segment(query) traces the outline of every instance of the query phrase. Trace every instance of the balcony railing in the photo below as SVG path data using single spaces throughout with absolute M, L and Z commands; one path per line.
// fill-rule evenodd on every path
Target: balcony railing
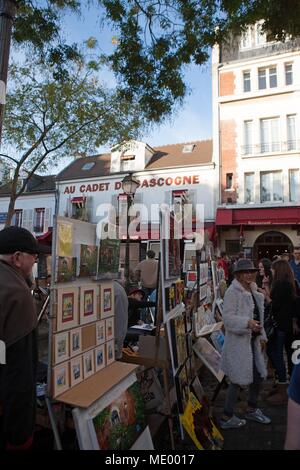
M 269 142 L 252 145 L 246 145 L 241 147 L 242 155 L 249 155 L 279 152 L 283 153 L 293 151 L 300 151 L 300 140 L 289 140 L 287 141 Z

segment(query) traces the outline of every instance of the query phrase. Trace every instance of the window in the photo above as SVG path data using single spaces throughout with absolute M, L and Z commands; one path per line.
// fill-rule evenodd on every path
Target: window
M 271 119 L 262 119 L 260 122 L 261 147 L 261 153 L 272 152 L 280 150 L 280 142 L 278 141 L 279 133 L 279 118 L 273 118 Z
M 243 153 L 247 155 L 248 154 L 252 154 L 253 152 L 252 132 L 253 130 L 253 121 L 244 121 L 244 151 Z
M 82 167 L 81 169 L 85 171 L 92 169 L 95 165 L 95 162 L 87 162 L 89 163 L 85 163 Z
M 292 202 L 298 202 L 300 198 L 299 183 L 299 169 L 292 169 L 294 170 L 289 170 L 289 200 Z
M 271 172 L 261 173 L 260 181 L 261 193 L 261 202 L 270 202 L 283 201 L 282 175 L 281 170 L 276 172 Z
M 252 44 L 252 27 L 248 27 L 242 34 L 241 39 L 241 49 L 243 49 L 250 48 Z
M 287 116 L 287 150 L 291 151 L 296 149 L 296 125 L 295 127 L 296 121 L 296 116 L 294 115 L 291 115 Z
M 246 175 L 245 173 L 244 198 L 244 202 L 247 203 L 253 203 L 254 201 L 254 173 L 247 173 Z
M 42 232 L 44 231 L 44 227 L 45 209 L 43 208 L 39 208 L 34 210 L 34 232 L 38 232 L 36 233 Z
M 23 210 L 19 209 L 17 209 L 14 214 L 12 222 L 12 226 L 13 225 L 17 227 L 21 227 L 22 225 L 22 216 Z
M 125 154 L 121 155 L 120 171 L 125 171 L 123 172 L 130 171 L 134 168 L 135 155 L 123 155 Z
M 285 64 L 285 81 L 286 85 L 292 85 L 293 83 L 293 64 Z
M 232 189 L 233 183 L 233 173 L 226 173 L 226 189 Z
M 251 90 L 251 75 L 249 71 L 243 73 L 243 86 L 244 92 L 250 92 Z
M 267 42 L 267 38 L 266 31 L 265 33 L 262 29 L 262 23 L 257 23 L 255 29 L 255 37 L 256 45 L 261 45 L 266 43 Z
M 273 88 L 277 87 L 277 68 L 275 67 L 272 67 L 268 68 L 258 69 L 258 86 L 260 90 L 262 89 L 266 89 L 268 85 L 269 88 Z

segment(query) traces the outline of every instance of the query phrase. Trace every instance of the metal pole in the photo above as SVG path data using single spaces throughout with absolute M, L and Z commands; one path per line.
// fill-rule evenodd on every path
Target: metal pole
M 130 260 L 130 244 L 129 229 L 130 219 L 129 212 L 132 200 L 132 197 L 129 193 L 127 196 L 127 222 L 126 241 L 125 262 L 125 289 L 128 295 L 129 292 L 131 283 L 130 282 L 130 265 L 129 267 Z
M 0 0 L 0 145 L 1 143 L 1 139 L 5 105 L 6 89 L 8 69 L 10 46 L 11 39 L 12 27 L 16 12 L 17 8 L 17 2 L 14 0 Z

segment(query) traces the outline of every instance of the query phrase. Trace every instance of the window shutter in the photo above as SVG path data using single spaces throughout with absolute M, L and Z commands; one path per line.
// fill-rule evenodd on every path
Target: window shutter
M 22 219 L 22 227 L 28 229 L 28 210 L 23 210 Z
M 28 224 L 27 229 L 31 232 L 33 232 L 33 224 L 34 214 L 34 210 L 30 210 L 32 209 L 28 210 Z
M 44 229 L 45 233 L 46 231 L 47 233 L 49 226 L 51 226 L 51 212 L 52 212 L 51 208 L 46 208 L 45 211 Z

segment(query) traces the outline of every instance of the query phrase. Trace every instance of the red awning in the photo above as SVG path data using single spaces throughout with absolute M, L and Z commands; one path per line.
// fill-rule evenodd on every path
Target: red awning
M 81 196 L 82 197 L 73 197 L 71 200 L 72 203 L 81 203 L 85 201 L 85 197 Z
M 241 225 L 300 225 L 300 207 L 287 207 L 281 208 L 277 207 L 275 208 L 265 208 L 225 209 L 217 209 L 216 222 L 216 226 Z
M 42 244 L 51 246 L 52 242 L 52 228 L 49 228 L 47 232 L 42 235 L 38 236 L 36 236 L 36 238 L 38 241 L 38 242 Z

